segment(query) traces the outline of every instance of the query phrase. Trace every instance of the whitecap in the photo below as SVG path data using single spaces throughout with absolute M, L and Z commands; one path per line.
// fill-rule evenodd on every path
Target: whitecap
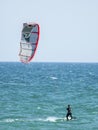
M 56 122 L 57 118 L 55 117 L 48 117 L 47 116 L 46 121 L 52 122 Z
M 56 80 L 58 78 L 56 77 L 52 77 L 54 76 L 50 77 L 51 79 Z
M 58 120 L 62 120 L 63 118 L 52 117 L 48 117 L 44 119 L 40 118 L 38 119 L 39 121 L 52 122 L 56 122 Z
M 10 119 L 5 119 L 1 121 L 5 122 L 14 122 L 16 120 L 12 119 L 8 118 Z
M 37 107 L 37 109 L 40 109 L 40 107 Z

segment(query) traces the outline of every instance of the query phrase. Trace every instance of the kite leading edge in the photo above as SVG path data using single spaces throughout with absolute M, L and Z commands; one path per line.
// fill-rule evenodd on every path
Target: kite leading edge
M 23 27 L 21 35 L 20 48 L 20 54 L 19 52 L 20 60 L 21 62 L 26 63 L 30 62 L 34 56 L 36 49 L 37 49 L 39 37 L 40 29 L 39 25 L 35 23 L 29 23 L 31 24 L 25 23 L 24 22 Z

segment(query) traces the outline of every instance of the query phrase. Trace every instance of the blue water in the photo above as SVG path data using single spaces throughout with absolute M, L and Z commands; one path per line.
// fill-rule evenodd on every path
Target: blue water
M 11 62 L 1 62 L 0 65 L 0 130 L 88 130 L 98 130 L 98 63 L 41 63 L 33 63 L 27 64 Z M 65 118 L 66 114 L 66 108 L 69 103 L 72 108 L 72 113 L 76 118 L 76 119 L 68 121 L 67 122 Z

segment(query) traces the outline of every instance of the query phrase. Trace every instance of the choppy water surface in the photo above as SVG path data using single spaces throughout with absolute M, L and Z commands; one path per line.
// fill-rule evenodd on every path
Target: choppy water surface
M 86 129 L 93 130 L 98 130 L 98 74 L 98 64 L 92 63 L 94 64 L 88 63 L 33 63 L 27 64 L 8 62 L 1 62 L 0 65 L 0 130 L 88 130 Z M 76 119 L 67 122 L 65 118 L 66 114 L 66 108 L 69 103 L 72 108 L 72 112 Z

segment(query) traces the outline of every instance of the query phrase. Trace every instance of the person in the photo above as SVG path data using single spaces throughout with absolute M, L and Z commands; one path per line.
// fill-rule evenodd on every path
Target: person
M 72 120 L 72 114 L 70 105 L 68 105 L 67 110 L 66 108 L 67 112 L 66 116 L 67 120 L 69 120 L 68 117 L 70 116 Z

